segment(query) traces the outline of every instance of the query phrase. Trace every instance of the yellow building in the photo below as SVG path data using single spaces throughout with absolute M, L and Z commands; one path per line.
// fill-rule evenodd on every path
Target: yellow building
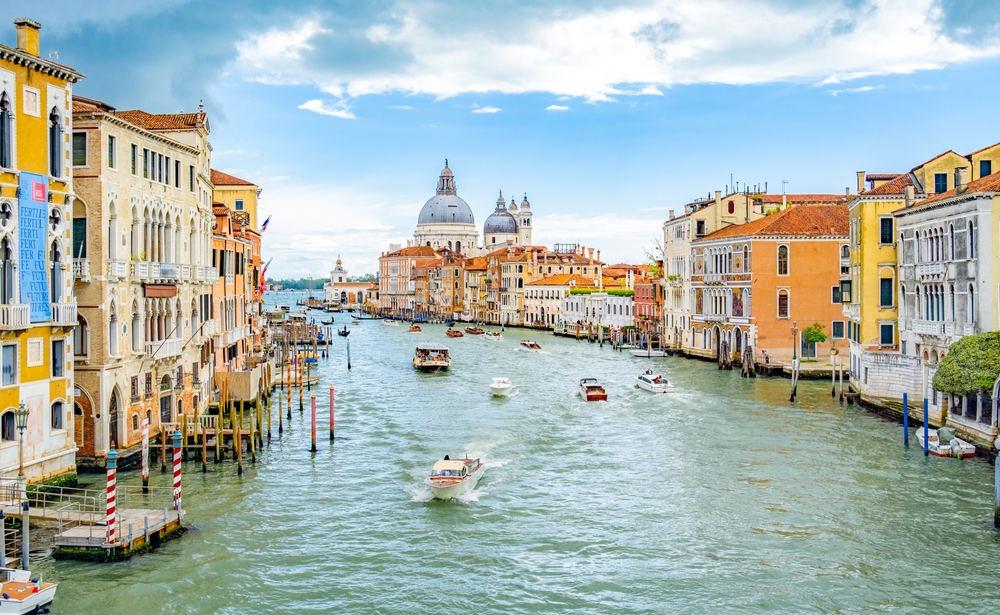
M 257 213 L 257 204 L 261 189 L 253 183 L 211 168 L 211 181 L 214 187 L 213 192 L 213 201 L 224 205 L 234 213 L 234 219 L 253 230 L 259 232 Z
M 17 48 L 0 45 L 0 469 L 7 477 L 19 473 L 19 436 L 15 412 L 22 403 L 29 412 L 24 433 L 24 474 L 32 481 L 75 470 L 72 351 L 72 332 L 77 320 L 70 264 L 71 232 L 67 208 L 72 194 L 72 85 L 84 77 L 73 69 L 39 57 L 39 23 L 26 19 L 16 19 Z

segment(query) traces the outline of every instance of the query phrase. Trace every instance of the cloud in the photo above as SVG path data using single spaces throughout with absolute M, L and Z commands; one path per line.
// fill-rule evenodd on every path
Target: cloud
M 350 111 L 350 107 L 343 101 L 336 102 L 333 108 L 327 106 L 321 99 L 315 99 L 305 102 L 297 108 L 308 110 L 318 114 L 336 117 L 343 119 L 356 119 L 356 116 Z
M 831 89 L 828 93 L 835 97 L 841 93 L 855 93 L 866 92 L 875 90 L 884 89 L 885 86 L 879 85 L 877 86 L 866 86 L 851 88 L 832 90 Z
M 569 110 L 569 106 L 558 105 L 552 104 L 545 108 L 546 111 L 564 111 Z
M 502 111 L 502 109 L 497 107 L 489 106 L 479 108 L 472 109 L 472 113 L 483 114 L 493 114 Z
M 407 105 L 397 105 L 389 107 L 393 109 L 406 110 L 412 110 L 412 107 Z

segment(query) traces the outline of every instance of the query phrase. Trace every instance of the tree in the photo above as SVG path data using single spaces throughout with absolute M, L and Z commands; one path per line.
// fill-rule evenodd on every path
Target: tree
M 979 390 L 992 391 L 993 385 L 1000 374 L 1000 332 L 990 332 L 973 336 L 965 336 L 950 346 L 948 353 L 940 363 L 933 379 L 933 386 L 937 390 L 958 395 L 965 395 Z
M 823 330 L 826 325 L 819 323 L 815 323 L 803 329 L 802 333 L 803 339 L 806 343 L 822 343 L 826 341 L 827 337 Z

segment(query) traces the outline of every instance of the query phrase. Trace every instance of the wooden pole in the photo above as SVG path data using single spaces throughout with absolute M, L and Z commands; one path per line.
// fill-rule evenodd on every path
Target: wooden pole
M 904 446 L 908 446 L 909 415 L 908 406 L 908 395 L 905 391 L 903 394 L 903 417 L 904 439 Z
M 331 444 L 334 440 L 335 428 L 335 390 L 333 385 L 330 385 L 329 389 L 330 399 L 329 426 L 329 435 Z
M 149 472 L 149 420 L 143 417 L 142 424 L 142 446 L 141 457 L 142 493 L 148 494 Z
M 299 408 L 300 414 L 303 413 L 303 398 L 304 394 L 303 387 L 303 372 L 304 368 L 302 358 L 303 358 L 301 353 L 297 351 L 297 356 L 296 365 L 297 369 L 296 374 L 298 383 L 299 401 Z
M 317 453 L 316 438 L 316 431 L 317 427 L 316 422 L 316 395 L 311 393 L 311 447 L 310 451 L 313 453 Z
M 278 427 L 279 439 L 283 432 L 283 414 L 282 401 L 282 397 L 279 393 L 278 400 L 279 398 L 279 413 L 278 411 L 279 419 L 279 429 Z
M 161 473 L 166 473 L 166 462 L 165 464 L 166 456 L 166 428 L 161 424 L 160 430 L 161 450 L 160 460 L 161 462 Z
M 182 461 L 186 461 L 186 447 L 187 433 L 187 414 L 181 414 L 180 418 L 180 423 L 179 427 L 182 435 L 180 447 L 180 452 Z
M 200 422 L 201 440 L 201 452 L 202 472 L 205 473 L 207 472 L 207 440 L 206 427 L 205 422 Z
M 237 471 L 239 476 L 242 476 L 243 471 L 242 458 L 242 448 L 240 424 L 237 421 L 235 406 L 232 406 L 230 410 L 231 415 L 232 439 L 234 450 L 234 454 L 237 460 Z

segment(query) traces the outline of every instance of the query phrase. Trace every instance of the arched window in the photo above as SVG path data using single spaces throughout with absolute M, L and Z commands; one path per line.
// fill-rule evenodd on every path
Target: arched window
M 8 238 L 5 238 L 0 245 L 0 303 L 5 304 L 9 304 L 13 301 L 14 297 L 13 252 Z
M 454 251 L 460 253 L 461 253 L 461 243 L 460 241 L 456 241 Z
M 12 168 L 12 137 L 11 114 L 11 106 L 6 91 L 0 95 L 0 167 L 5 168 Z
M 778 293 L 778 302 L 777 308 L 778 318 L 789 318 L 789 298 L 788 291 L 784 290 L 780 290 Z
M 131 421 L 132 425 L 132 430 L 134 431 L 138 431 L 139 429 L 139 415 L 137 414 L 133 414 L 132 417 Z
M 62 298 L 62 272 L 61 253 L 57 242 L 52 242 L 50 250 L 51 271 L 50 280 L 50 301 L 53 303 L 60 303 Z
M 954 226 L 949 224 L 949 259 L 954 261 L 955 255 L 955 245 Z
M 970 220 L 968 223 L 968 258 L 975 258 L 975 236 L 973 223 Z
M 778 246 L 778 252 L 777 256 L 778 260 L 777 267 L 777 274 L 783 276 L 789 274 L 788 251 L 788 247 L 784 245 Z
M 517 288 L 523 288 L 523 280 L 522 278 L 518 278 L 517 283 Z
M 949 286 L 950 306 L 950 310 L 951 320 L 954 321 L 956 320 L 955 305 L 955 289 L 953 284 Z
M 141 352 L 143 348 L 144 334 L 138 303 L 133 303 L 131 324 L 132 330 L 131 334 L 132 344 L 132 350 L 136 352 Z
M 73 340 L 74 356 L 86 356 L 88 353 L 88 342 L 89 344 L 87 323 L 83 316 L 78 314 L 77 321 L 77 325 L 73 332 Z
M 969 324 L 975 324 L 976 320 L 976 309 L 975 288 L 973 284 L 969 284 L 968 290 L 969 296 Z
M 49 153 L 50 175 L 54 177 L 62 177 L 62 129 L 61 118 L 56 107 L 53 107 L 49 116 Z
M 841 246 L 840 252 L 841 260 L 845 260 L 849 259 L 849 246 L 845 244 Z
M 53 430 L 60 430 L 64 428 L 64 413 L 63 408 L 64 404 L 60 401 L 56 401 L 51 405 L 50 412 L 50 425 Z
M 118 355 L 118 327 L 119 325 L 116 311 L 112 303 L 108 325 L 108 338 L 109 354 L 113 356 Z
M 734 201 L 730 200 L 727 205 L 728 205 L 728 213 L 732 215 L 735 211 L 735 206 Z
M 448 241 L 447 244 L 448 249 L 451 250 L 452 248 L 452 242 L 450 241 Z
M 0 418 L 0 437 L 5 441 L 17 441 L 17 436 L 15 418 L 13 410 L 7 410 Z

